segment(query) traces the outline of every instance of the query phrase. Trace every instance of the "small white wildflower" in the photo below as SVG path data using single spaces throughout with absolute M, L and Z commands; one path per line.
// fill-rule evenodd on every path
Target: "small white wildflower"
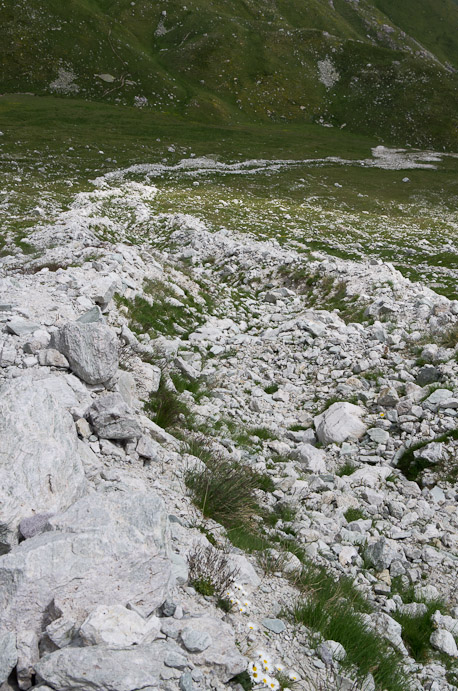
M 274 690 L 272 691 L 277 691 L 280 687 L 280 685 L 277 679 L 275 678 L 271 678 L 268 684 L 268 688 Z
M 299 679 L 299 675 L 295 672 L 294 671 L 290 671 L 288 677 L 289 675 L 289 679 L 293 681 L 298 681 Z
M 254 631 L 258 630 L 258 627 L 256 623 L 250 621 L 250 622 L 247 623 L 248 630 L 249 629 Z
M 280 664 L 275 664 L 275 669 L 280 672 L 284 671 L 284 666 Z

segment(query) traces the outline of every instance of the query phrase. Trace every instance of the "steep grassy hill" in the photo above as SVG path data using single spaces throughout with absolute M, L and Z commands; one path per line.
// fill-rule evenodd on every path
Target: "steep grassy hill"
M 155 2 L 143 0 L 0 0 L 0 90 L 5 93 L 27 92 L 73 96 L 151 108 L 159 112 L 179 114 L 196 121 L 225 123 L 274 121 L 319 122 L 405 144 L 458 149 L 458 3 L 454 0 L 294 0 L 201 0 Z

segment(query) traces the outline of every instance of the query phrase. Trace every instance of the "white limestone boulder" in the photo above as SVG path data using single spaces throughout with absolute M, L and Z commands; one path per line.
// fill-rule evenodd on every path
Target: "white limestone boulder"
M 358 440 L 364 435 L 367 429 L 367 425 L 361 419 L 365 412 L 363 408 L 347 402 L 336 402 L 321 414 L 314 418 L 314 423 L 318 439 L 322 444 L 341 443 L 348 440 Z
M 100 323 L 91 323 L 69 322 L 62 327 L 56 339 L 56 347 L 67 359 L 73 372 L 85 382 L 92 385 L 105 383 L 115 376 L 118 366 L 118 344 L 116 333 L 109 327 Z
M 7 381 L 0 390 L 0 553 L 5 553 L 18 542 L 18 527 L 21 520 L 36 514 L 62 511 L 86 493 L 86 483 L 77 434 L 72 417 L 61 405 L 59 401 L 42 382 L 33 380 L 27 377 Z M 53 378 L 47 378 L 49 384 Z

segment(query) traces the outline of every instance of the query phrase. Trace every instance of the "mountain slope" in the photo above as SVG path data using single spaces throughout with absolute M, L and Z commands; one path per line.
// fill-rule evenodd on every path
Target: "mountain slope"
M 153 5 L 146 0 L 70 0 L 64 4 L 56 0 L 18 0 L 13 7 L 4 1 L 0 8 L 2 35 L 0 54 L 0 88 L 2 92 L 54 93 L 152 108 L 161 112 L 174 112 L 199 121 L 240 122 L 275 121 L 320 122 L 378 136 L 386 141 L 457 149 L 458 77 L 454 70 L 458 63 L 458 40 L 453 29 L 458 17 L 458 6 L 454 0 L 421 0 L 420 4 L 407 0 L 400 7 L 392 0 L 358 1 L 342 0 L 299 0 L 293 4 L 282 0 L 260 3 L 253 0 L 191 0 L 186 4 L 173 0 Z

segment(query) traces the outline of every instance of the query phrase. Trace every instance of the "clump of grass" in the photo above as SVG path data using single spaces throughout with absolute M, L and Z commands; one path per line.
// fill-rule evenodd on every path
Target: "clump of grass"
M 265 387 L 264 388 L 265 393 L 269 394 L 273 394 L 277 392 L 279 388 L 279 386 L 278 385 L 274 383 L 275 384 L 271 384 Z
M 210 518 L 220 523 L 228 529 L 245 528 L 249 527 L 252 522 L 252 517 L 259 509 L 253 493 L 258 486 L 258 478 L 249 468 L 238 462 L 230 461 L 217 454 L 213 454 L 205 462 L 205 466 L 201 468 L 189 468 L 185 474 L 185 483 L 190 491 L 193 501 L 199 508 L 205 517 Z
M 240 673 L 232 678 L 230 682 L 234 684 L 238 684 L 242 687 L 243 691 L 250 691 L 255 687 L 248 672 L 244 671 L 244 672 Z
M 345 511 L 344 516 L 348 523 L 362 519 L 364 519 L 367 517 L 365 513 L 361 509 L 350 507 Z
M 192 419 L 192 413 L 188 407 L 171 388 L 168 387 L 162 375 L 159 387 L 157 392 L 153 393 L 145 404 L 144 408 L 147 413 L 156 424 L 165 429 L 180 426 L 187 422 L 189 424 Z
M 357 466 L 356 466 L 352 463 L 350 461 L 346 461 L 343 466 L 336 471 L 336 475 L 340 477 L 352 475 L 357 469 Z
M 274 440 L 278 438 L 270 429 L 261 427 L 250 428 L 249 433 L 250 435 L 258 437 L 261 440 Z
M 426 662 L 431 653 L 430 637 L 435 628 L 431 620 L 432 616 L 437 609 L 443 609 L 443 602 L 427 602 L 426 605 L 426 612 L 417 616 L 414 616 L 397 612 L 392 616 L 402 625 L 402 637 L 407 648 L 414 659 L 418 662 Z

